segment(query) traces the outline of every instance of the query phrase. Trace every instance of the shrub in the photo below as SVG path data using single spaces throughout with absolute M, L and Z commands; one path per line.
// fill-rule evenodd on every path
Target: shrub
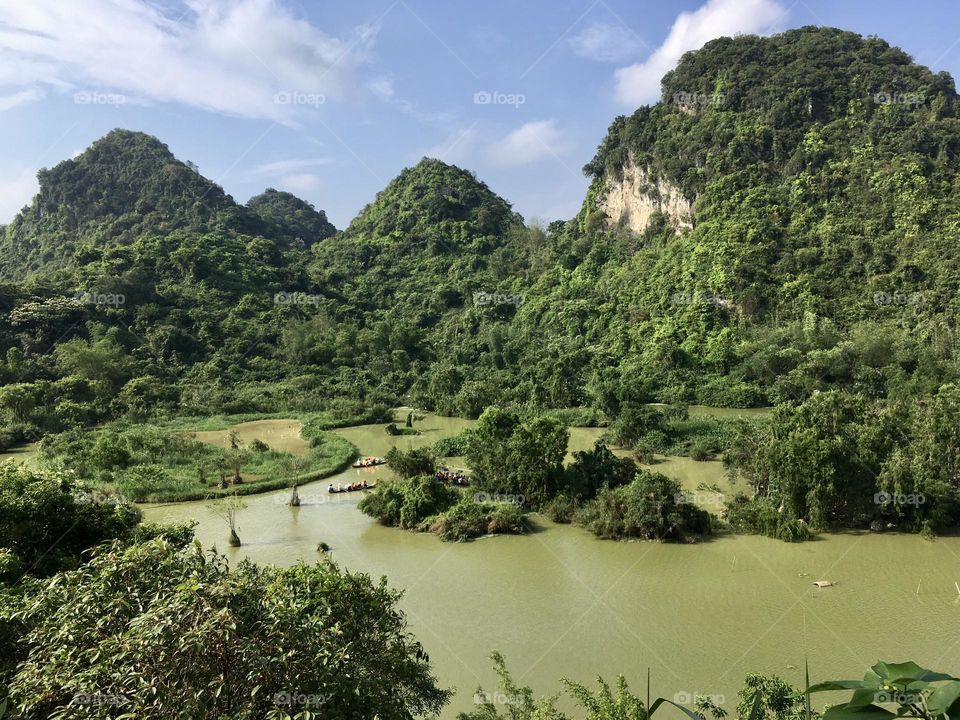
M 769 500 L 757 497 L 749 498 L 743 495 L 737 495 L 728 501 L 723 516 L 735 531 L 761 535 L 789 542 L 801 542 L 811 538 L 812 534 L 806 523 L 798 519 L 786 517 L 775 508 Z
M 551 520 L 558 523 L 567 524 L 572 522 L 578 506 L 575 500 L 565 494 L 561 494 L 556 496 L 552 499 L 542 508 L 542 512 Z
M 711 532 L 710 514 L 685 501 L 681 485 L 676 481 L 658 473 L 641 470 L 630 484 L 616 488 L 602 490 L 597 498 L 583 506 L 575 515 L 574 521 L 600 537 L 607 539 L 616 539 L 632 537 L 655 540 L 684 540 Z

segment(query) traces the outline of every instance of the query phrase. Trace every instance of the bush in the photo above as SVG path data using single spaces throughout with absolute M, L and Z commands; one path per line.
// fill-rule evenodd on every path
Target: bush
M 454 436 L 437 440 L 433 445 L 434 453 L 439 457 L 447 457 L 462 456 L 467 454 L 467 450 L 471 435 L 469 428 Z
M 407 479 L 419 476 L 430 476 L 436 473 L 436 459 L 431 448 L 427 447 L 414 449 L 405 452 L 395 447 L 386 454 L 386 459 L 390 467 L 400 478 Z
M 456 503 L 460 497 L 460 493 L 453 488 L 437 480 L 432 475 L 406 479 L 381 482 L 373 492 L 368 494 L 359 502 L 358 507 L 362 512 L 376 519 L 383 525 L 412 529 L 428 518 L 446 510 Z
M 551 520 L 557 523 L 566 524 L 571 523 L 578 508 L 577 502 L 564 493 L 556 496 L 552 499 L 542 508 L 542 512 Z
M 630 484 L 616 488 L 602 490 L 597 498 L 583 506 L 574 516 L 574 521 L 600 537 L 607 539 L 636 538 L 680 541 L 711 533 L 711 523 L 709 514 L 686 501 L 680 483 L 659 473 L 641 470 Z
M 525 532 L 524 514 L 519 507 L 511 503 L 502 503 L 480 502 L 464 497 L 450 509 L 432 519 L 422 528 L 438 534 L 445 541 L 463 541 L 491 534 L 513 534 Z
M 769 500 L 762 498 L 748 498 L 743 495 L 737 495 L 728 501 L 723 516 L 735 531 L 761 535 L 789 542 L 802 542 L 811 538 L 812 534 L 808 526 L 802 520 L 786 517 L 776 509 Z

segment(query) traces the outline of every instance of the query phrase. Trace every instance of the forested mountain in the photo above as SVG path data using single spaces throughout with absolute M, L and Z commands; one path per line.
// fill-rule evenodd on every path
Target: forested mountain
M 264 223 L 264 231 L 267 236 L 297 247 L 310 247 L 315 243 L 336 233 L 336 228 L 328 221 L 324 210 L 316 210 L 313 206 L 290 193 L 269 188 L 265 192 L 250 199 L 247 203 L 246 207 L 256 213 Z
M 115 130 L 76 158 L 41 173 L 41 192 L 7 229 L 0 251 L 1 276 L 24 281 L 4 287 L 3 381 L 27 386 L 79 375 L 94 383 L 99 416 L 126 410 L 125 398 L 153 382 L 164 391 L 151 401 L 205 409 L 245 409 L 313 397 L 344 397 L 389 403 L 405 398 L 434 409 L 474 416 L 493 401 L 536 407 L 591 406 L 614 418 L 626 404 L 659 401 L 739 406 L 801 402 L 818 390 L 843 389 L 876 401 L 896 390 L 931 392 L 956 376 L 958 177 L 960 134 L 953 81 L 932 73 L 883 41 L 833 29 L 806 28 L 768 37 L 721 38 L 688 55 L 664 79 L 662 101 L 615 120 L 585 172 L 594 180 L 578 217 L 546 227 L 526 226 L 510 205 L 467 171 L 428 158 L 399 174 L 345 230 L 336 234 L 323 213 L 286 193 L 269 190 L 242 207 L 151 137 Z M 76 292 L 123 296 L 124 303 L 77 302 Z M 50 426 L 21 412 L 8 407 L 8 425 Z M 79 351 L 104 353 L 109 373 L 75 357 Z M 43 389 L 32 388 L 36 408 L 46 408 Z M 52 426 L 71 422 L 65 412 Z

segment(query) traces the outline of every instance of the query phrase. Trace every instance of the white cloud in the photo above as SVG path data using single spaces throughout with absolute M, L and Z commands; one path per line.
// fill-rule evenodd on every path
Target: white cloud
M 491 162 L 497 165 L 512 166 L 529 164 L 551 157 L 560 157 L 569 151 L 570 147 L 554 120 L 528 122 L 499 140 L 492 143 L 488 149 L 488 156 Z
M 619 69 L 615 74 L 617 99 L 624 104 L 634 106 L 657 101 L 661 95 L 660 80 L 665 73 L 674 68 L 683 54 L 688 51 L 698 49 L 711 39 L 743 33 L 769 33 L 780 27 L 788 12 L 777 0 L 710 0 L 695 11 L 681 13 L 676 19 L 666 39 L 644 62 Z
M 308 193 L 315 191 L 320 187 L 320 180 L 318 176 L 310 173 L 291 173 L 280 178 L 278 183 L 279 189 L 287 191 L 297 195 Z
M 39 190 L 39 185 L 36 176 L 36 172 L 32 170 L 21 169 L 7 177 L 0 177 L 0 224 L 9 223 L 24 206 L 28 205 L 32 198 Z
M 277 104 L 275 95 L 291 92 L 337 100 L 354 92 L 356 70 L 364 62 L 377 29 L 362 25 L 348 40 L 333 37 L 295 15 L 276 0 L 186 0 L 182 7 L 165 6 L 166 12 L 147 0 L 87 0 L 81 3 L 56 1 L 0 2 L 0 85 L 32 89 L 42 87 L 124 93 L 157 102 L 175 102 L 233 115 L 289 121 L 295 114 L 317 108 L 313 102 Z
M 307 158 L 305 159 L 288 159 L 269 162 L 255 166 L 249 171 L 249 175 L 261 177 L 279 177 L 291 174 L 297 172 L 301 172 L 311 168 L 330 164 L 333 160 L 329 158 Z
M 368 87 L 375 96 L 382 100 L 387 101 L 393 98 L 395 94 L 395 90 L 392 78 L 386 77 L 377 78 L 370 82 Z
M 37 100 L 41 99 L 45 94 L 40 88 L 31 88 L 7 95 L 0 96 L 0 112 L 6 111 L 18 106 Z
M 589 59 L 604 62 L 615 62 L 624 60 L 637 53 L 643 46 L 642 41 L 631 31 L 622 25 L 616 25 L 598 22 L 587 27 L 570 39 L 569 43 L 576 54 Z
M 471 163 L 480 138 L 479 132 L 472 126 L 456 131 L 434 146 L 427 149 L 420 154 L 423 156 L 438 159 L 449 164 L 463 165 Z

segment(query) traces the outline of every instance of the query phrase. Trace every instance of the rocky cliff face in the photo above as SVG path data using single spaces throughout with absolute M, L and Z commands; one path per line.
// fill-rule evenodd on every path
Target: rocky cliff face
M 607 178 L 607 192 L 599 199 L 599 207 L 607 214 L 609 227 L 625 227 L 636 233 L 642 233 L 647 227 L 653 214 L 658 211 L 664 214 L 675 229 L 680 230 L 693 228 L 693 216 L 692 203 L 682 193 L 679 188 L 663 178 L 652 180 L 646 170 L 631 161 L 624 167 L 622 179 Z

